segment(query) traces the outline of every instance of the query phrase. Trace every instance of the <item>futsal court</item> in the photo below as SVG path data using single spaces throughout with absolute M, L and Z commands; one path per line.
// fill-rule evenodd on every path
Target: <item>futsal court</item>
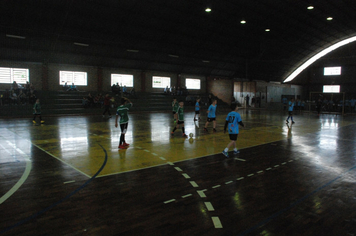
M 295 124 L 286 124 L 287 113 L 282 111 L 251 110 L 241 109 L 240 113 L 246 128 L 241 128 L 237 143 L 240 153 L 234 156 L 230 148 L 230 159 L 221 153 L 230 140 L 228 134 L 223 132 L 227 111 L 217 111 L 217 133 L 212 133 L 212 123 L 208 125 L 209 133 L 202 131 L 207 117 L 203 114 L 200 121 L 193 122 L 194 112 L 185 112 L 185 134 L 193 134 L 192 138 L 183 138 L 180 127 L 171 135 L 174 126 L 172 113 L 129 113 L 129 124 L 125 141 L 131 145 L 127 150 L 118 150 L 120 128 L 115 128 L 115 117 L 103 118 L 100 114 L 89 116 L 43 117 L 44 125 L 32 125 L 31 118 L 1 119 L 0 126 L 0 210 L 0 235 L 354 235 L 356 231 L 355 195 L 356 151 L 355 143 L 356 117 L 327 114 L 319 117 L 313 113 L 298 113 L 294 115 Z

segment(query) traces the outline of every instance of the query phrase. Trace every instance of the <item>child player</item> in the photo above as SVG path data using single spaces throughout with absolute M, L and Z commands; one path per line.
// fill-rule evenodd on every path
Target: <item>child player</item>
M 174 124 L 176 124 L 177 116 L 177 110 L 179 106 L 179 105 L 176 98 L 174 96 L 172 104 L 172 111 L 174 119 Z
M 185 102 L 181 101 L 179 102 L 179 106 L 177 110 L 177 115 L 178 119 L 177 124 L 171 133 L 172 137 L 174 134 L 175 130 L 179 128 L 181 124 L 182 126 L 182 131 L 183 135 L 181 135 L 185 138 L 188 136 L 185 134 L 184 121 L 184 103 Z
M 237 105 L 233 105 L 231 108 L 232 111 L 228 114 L 226 120 L 224 128 L 224 133 L 226 132 L 226 128 L 228 128 L 229 136 L 231 141 L 223 151 L 222 153 L 227 157 L 229 157 L 228 151 L 231 146 L 235 147 L 234 148 L 234 154 L 238 154 L 239 152 L 236 146 L 236 142 L 238 135 L 239 131 L 239 127 L 237 126 L 242 125 L 240 126 L 244 127 L 241 117 L 239 113 L 237 113 L 238 107 Z
M 288 116 L 287 120 L 286 118 L 286 123 L 289 123 L 289 119 L 290 117 L 293 125 L 295 123 L 293 119 L 293 109 L 295 104 L 294 99 L 293 97 L 290 102 L 289 100 Z
M 208 132 L 207 127 L 210 122 L 213 122 L 213 132 L 216 132 L 216 114 L 217 100 L 215 99 L 213 99 L 212 103 L 209 107 L 207 111 L 207 121 L 204 128 L 204 131 Z
M 128 110 L 133 106 L 132 102 L 128 99 L 124 97 L 121 100 L 121 104 L 117 109 L 115 123 L 115 127 L 118 127 L 118 119 L 120 115 L 120 127 L 121 131 L 120 142 L 118 148 L 120 149 L 124 149 L 128 148 L 129 144 L 125 142 L 125 135 L 127 130 L 128 124 L 128 119 L 129 121 L 128 114 Z
M 197 98 L 196 101 L 195 108 L 195 112 L 194 121 L 197 121 L 196 117 L 198 114 L 198 118 L 200 121 L 200 98 Z
M 36 123 L 36 118 L 38 114 L 40 121 L 40 123 L 44 123 L 44 122 L 41 117 L 41 108 L 40 99 L 37 99 L 35 105 L 34 103 L 33 111 L 34 109 L 33 115 L 34 113 L 33 122 L 35 125 Z

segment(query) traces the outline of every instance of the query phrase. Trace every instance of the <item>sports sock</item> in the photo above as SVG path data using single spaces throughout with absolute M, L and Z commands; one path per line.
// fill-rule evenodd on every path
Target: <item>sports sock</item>
M 122 133 L 120 137 L 120 141 L 119 145 L 122 145 L 123 144 L 123 140 L 124 140 L 123 134 Z
M 172 132 L 176 132 L 174 131 L 178 128 L 175 127 Z
M 185 134 L 185 128 L 183 126 L 182 129 L 183 134 Z

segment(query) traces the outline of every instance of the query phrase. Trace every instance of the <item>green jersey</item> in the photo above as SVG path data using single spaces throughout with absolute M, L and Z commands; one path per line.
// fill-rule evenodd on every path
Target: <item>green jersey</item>
M 41 107 L 40 103 L 35 103 L 33 109 L 33 111 L 34 109 L 33 114 L 41 114 Z
M 178 106 L 179 108 L 179 103 L 177 102 L 172 102 L 172 108 L 173 112 L 177 112 Z
M 184 121 L 184 108 L 179 106 L 177 110 L 178 117 L 178 121 Z
M 127 103 L 129 104 L 121 105 L 117 108 L 116 116 L 120 116 L 120 122 L 118 123 L 123 124 L 128 123 L 129 118 L 128 117 L 128 112 L 129 108 L 133 107 L 132 106 L 132 103 Z

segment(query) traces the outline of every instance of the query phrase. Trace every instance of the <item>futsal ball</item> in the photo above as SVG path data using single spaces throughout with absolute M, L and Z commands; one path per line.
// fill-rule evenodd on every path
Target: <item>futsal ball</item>
M 193 137 L 193 133 L 190 133 L 189 136 L 191 139 Z

